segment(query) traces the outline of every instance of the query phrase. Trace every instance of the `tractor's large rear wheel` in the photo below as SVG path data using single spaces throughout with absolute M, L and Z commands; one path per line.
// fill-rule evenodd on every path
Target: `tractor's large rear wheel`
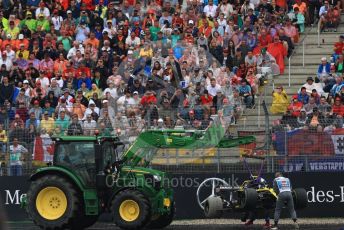
M 174 218 L 176 210 L 174 201 L 171 203 L 170 212 L 160 216 L 156 219 L 151 221 L 148 225 L 147 228 L 150 229 L 161 229 L 166 227 L 170 225 L 172 222 Z
M 112 209 L 114 216 L 114 221 L 117 226 L 123 229 L 132 230 L 141 229 L 145 227 L 151 218 L 151 209 L 150 204 L 147 198 L 140 192 L 136 190 L 126 190 L 117 194 L 114 199 L 112 203 Z
M 65 179 L 54 175 L 47 175 L 36 180 L 31 183 L 27 196 L 27 210 L 30 217 L 34 222 L 35 224 L 44 229 L 64 229 L 68 227 L 77 216 L 79 211 L 80 203 L 79 197 L 77 192 L 73 185 Z

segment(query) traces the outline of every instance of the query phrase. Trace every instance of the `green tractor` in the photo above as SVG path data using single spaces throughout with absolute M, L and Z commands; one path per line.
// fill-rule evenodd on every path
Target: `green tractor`
M 168 176 L 163 172 L 149 168 L 149 157 L 145 156 L 150 152 L 140 151 L 140 141 L 133 145 L 121 156 L 119 150 L 123 148 L 123 143 L 116 137 L 95 136 L 91 137 L 81 136 L 62 136 L 54 138 L 55 142 L 54 159 L 51 165 L 39 169 L 30 177 L 31 183 L 25 203 L 29 217 L 42 229 L 84 229 L 94 224 L 102 213 L 111 213 L 115 224 L 122 229 L 140 229 L 144 227 L 154 229 L 161 229 L 171 224 L 175 213 L 173 193 Z
M 144 227 L 154 229 L 160 229 L 166 227 L 172 222 L 175 212 L 173 193 L 168 175 L 163 172 L 151 168 L 152 164 L 157 157 L 157 153 L 162 149 L 203 149 L 208 147 L 227 148 L 254 142 L 255 137 L 225 138 L 225 130 L 217 117 L 212 117 L 212 124 L 205 130 L 181 130 L 171 129 L 149 130 L 142 132 L 124 154 L 120 154 L 124 144 L 116 137 L 96 136 L 92 137 L 80 136 L 65 136 L 55 137 L 55 147 L 53 163 L 47 167 L 41 168 L 31 177 L 31 183 L 25 202 L 29 216 L 37 225 L 44 229 L 82 229 L 94 224 L 101 213 L 111 213 L 116 225 L 123 229 L 140 229 Z

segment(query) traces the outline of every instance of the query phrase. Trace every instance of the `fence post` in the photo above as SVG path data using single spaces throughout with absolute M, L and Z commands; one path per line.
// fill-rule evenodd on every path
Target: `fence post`
M 220 148 L 216 148 L 217 150 L 217 173 L 220 173 Z
M 291 68 L 291 57 L 289 57 L 288 60 L 288 78 L 289 88 L 291 85 L 291 72 L 290 74 Z
M 317 25 L 318 29 L 317 31 L 318 33 L 318 37 L 317 35 L 318 39 L 318 49 L 320 46 L 320 23 L 321 25 L 320 20 L 319 18 L 318 23 L 318 27 Z
M 303 57 L 303 67 L 305 67 L 305 38 L 302 43 Z

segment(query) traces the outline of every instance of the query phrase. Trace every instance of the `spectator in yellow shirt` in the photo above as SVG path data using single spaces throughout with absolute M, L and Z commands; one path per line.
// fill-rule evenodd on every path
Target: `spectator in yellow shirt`
M 153 56 L 153 51 L 149 43 L 145 43 L 143 48 L 140 49 L 139 55 L 142 59 L 142 57 L 152 58 Z
M 20 31 L 19 27 L 15 26 L 15 22 L 12 20 L 10 21 L 9 22 L 9 27 L 6 29 L 4 31 L 5 34 L 9 34 L 11 35 L 11 39 L 14 40 L 16 40 L 18 35 Z
M 0 146 L 2 153 L 3 156 L 6 152 L 8 139 L 7 137 L 7 133 L 6 130 L 3 129 L 3 124 L 0 124 Z
M 16 58 L 20 57 L 19 56 L 19 52 L 20 53 L 24 56 L 21 57 L 26 60 L 28 60 L 29 56 L 29 54 L 30 54 L 28 50 L 25 49 L 25 44 L 22 43 L 21 45 L 20 43 L 19 50 L 17 50 L 16 54 Z
M 55 122 L 53 118 L 51 117 L 49 117 L 49 112 L 47 111 L 45 111 L 43 117 L 41 121 L 40 126 L 41 129 L 45 129 L 49 134 L 52 134 L 54 130 L 55 124 Z

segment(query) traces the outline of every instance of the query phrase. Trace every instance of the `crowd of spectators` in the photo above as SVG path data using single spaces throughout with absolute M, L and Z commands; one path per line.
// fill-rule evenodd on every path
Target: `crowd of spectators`
M 274 103 L 271 108 L 278 113 L 285 113 L 281 120 L 277 121 L 275 125 L 275 130 L 290 130 L 302 128 L 303 129 L 319 132 L 327 132 L 331 133 L 333 130 L 344 127 L 343 121 L 344 117 L 344 89 L 343 72 L 344 58 L 343 60 L 344 35 L 340 35 L 338 42 L 334 43 L 333 52 L 329 59 L 325 57 L 321 57 L 321 62 L 315 75 L 307 77 L 306 82 L 295 95 L 293 95 L 290 102 L 286 92 L 280 89 L 283 87 L 277 87 L 274 93 Z
M 315 18 L 321 17 L 326 26 L 329 21 L 333 24 L 333 20 L 325 20 L 330 11 L 313 5 L 299 0 L 289 1 L 247 0 L 243 1 L 221 0 L 164 1 L 160 0 L 8 0 L 0 2 L 0 143 L 3 154 L 14 139 L 27 144 L 33 143 L 36 137 L 49 138 L 52 134 L 93 135 L 96 128 L 102 134 L 117 134 L 134 137 L 145 128 L 182 128 L 205 129 L 211 122 L 211 116 L 216 114 L 227 118 L 226 123 L 235 123 L 246 108 L 254 108 L 256 95 L 260 93 L 260 80 L 266 67 L 276 74 L 284 73 L 284 58 L 290 56 L 306 24 L 312 24 Z M 338 1 L 331 1 L 332 6 L 340 11 Z

